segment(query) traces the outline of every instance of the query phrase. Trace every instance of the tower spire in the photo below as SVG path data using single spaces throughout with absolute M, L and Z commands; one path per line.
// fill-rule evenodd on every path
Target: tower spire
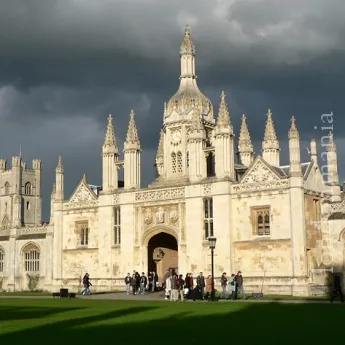
M 115 136 L 114 131 L 114 129 L 112 121 L 113 120 L 111 114 L 109 114 L 108 118 L 108 122 L 105 136 L 104 145 L 102 146 L 111 146 L 115 147 L 116 150 L 118 150 L 118 146 L 117 145 Z
M 252 163 L 254 154 L 253 150 L 253 146 L 251 140 L 250 134 L 248 128 L 246 120 L 246 115 L 242 113 L 242 119 L 239 137 L 238 146 L 238 156 L 240 161 L 243 165 L 248 166 Z
M 289 132 L 289 136 L 288 134 L 289 139 L 299 139 L 299 133 L 297 129 L 295 121 L 295 117 L 293 116 L 292 115 L 291 122 L 291 126 Z
M 266 125 L 265 128 L 264 141 L 271 142 L 276 141 L 277 139 L 277 138 L 273 121 L 272 117 L 272 113 L 270 109 L 268 109 Z
M 290 170 L 290 176 L 293 177 L 301 177 L 302 175 L 301 165 L 300 152 L 300 142 L 299 133 L 297 129 L 294 116 L 292 116 L 291 121 L 291 126 L 288 134 L 289 142 L 289 148 Z
M 280 165 L 280 161 L 279 152 L 280 151 L 279 144 L 274 126 L 273 120 L 272 117 L 272 113 L 270 109 L 268 109 L 267 118 L 264 137 L 262 144 L 263 159 L 268 163 L 271 165 L 275 166 L 279 166 Z
M 133 144 L 135 143 L 140 145 L 140 143 L 137 129 L 134 117 L 135 117 L 134 110 L 131 110 L 130 113 L 130 119 L 128 127 L 126 139 L 126 143 L 129 143 Z
M 195 79 L 196 78 L 195 71 L 195 47 L 191 37 L 189 25 L 186 25 L 185 30 L 185 34 L 180 48 L 181 70 L 181 74 L 180 79 L 189 78 Z
M 220 96 L 221 100 L 219 110 L 217 124 L 219 126 L 226 126 L 230 125 L 232 129 L 232 126 L 230 120 L 230 114 L 228 110 L 228 107 L 226 103 L 226 96 L 224 91 L 222 91 Z

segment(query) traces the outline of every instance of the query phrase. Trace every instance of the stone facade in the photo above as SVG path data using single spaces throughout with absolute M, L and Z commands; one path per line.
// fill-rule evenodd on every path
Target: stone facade
M 37 279 L 36 288 L 55 291 L 64 286 L 75 291 L 81 288 L 81 278 L 86 271 L 91 275 L 94 290 L 107 291 L 122 287 L 124 275 L 134 270 L 145 272 L 155 269 L 162 273 L 169 266 L 184 274 L 191 271 L 195 276 L 202 270 L 206 275 L 211 273 L 211 261 L 207 238 L 214 235 L 218 239 L 215 254 L 215 273 L 218 278 L 222 273 L 243 272 L 246 291 L 307 296 L 325 292 L 326 278 L 328 270 L 344 270 L 345 198 L 339 184 L 336 147 L 332 132 L 326 137 L 327 177 L 324 181 L 325 171 L 318 164 L 315 139 L 310 144 L 310 162 L 302 163 L 300 157 L 300 137 L 293 117 L 289 134 L 289 166 L 280 166 L 280 148 L 274 125 L 272 111 L 268 111 L 261 156 L 255 157 L 245 115 L 243 115 L 235 160 L 235 146 L 234 131 L 224 92 L 221 93 L 218 117 L 214 116 L 213 105 L 197 86 L 195 71 L 195 49 L 187 26 L 180 52 L 181 62 L 180 88 L 164 107 L 163 122 L 156 158 L 157 178 L 146 188 L 140 187 L 141 145 L 133 111 L 130 115 L 123 160 L 121 159 L 110 114 L 102 151 L 103 166 L 102 187 L 89 185 L 85 174 L 69 199 L 64 196 L 64 167 L 60 156 L 56 170 L 56 180 L 51 197 L 51 215 L 49 224 L 41 224 L 41 161 L 33 160 L 33 169 L 28 169 L 20 157 L 13 157 L 11 170 L 7 169 L 5 161 L 0 160 L 0 212 L 1 218 L 0 241 L 0 288 L 8 290 L 27 290 L 30 282 Z M 124 187 L 119 186 L 118 169 L 124 169 Z M 325 116 L 322 120 L 331 126 L 332 118 Z

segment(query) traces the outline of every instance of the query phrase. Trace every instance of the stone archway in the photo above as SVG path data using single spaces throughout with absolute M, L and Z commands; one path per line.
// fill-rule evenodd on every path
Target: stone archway
M 178 270 L 178 245 L 176 237 L 166 232 L 162 231 L 154 235 L 148 240 L 147 251 L 148 256 L 147 260 L 148 266 L 148 272 L 157 272 L 160 284 L 162 283 L 162 279 L 167 269 L 173 269 Z

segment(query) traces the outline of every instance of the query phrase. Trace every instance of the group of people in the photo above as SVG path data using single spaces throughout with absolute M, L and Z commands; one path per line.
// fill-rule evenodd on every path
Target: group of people
M 137 271 L 133 271 L 133 274 L 128 273 L 126 277 L 125 276 L 125 281 L 126 291 L 127 295 L 133 294 L 134 295 L 139 295 L 139 294 L 143 295 L 147 292 L 155 292 L 159 287 L 158 279 L 158 275 L 154 272 L 149 272 L 148 278 L 143 271 L 141 275 Z
M 182 275 L 175 274 L 177 273 L 172 270 L 167 270 L 163 280 L 165 283 L 165 299 L 168 300 L 175 301 L 187 299 L 198 300 L 205 300 L 212 298 L 212 291 L 215 291 L 212 280 L 212 275 L 207 275 L 206 280 L 202 272 L 200 272 L 195 281 L 192 273 L 187 273 L 184 279 Z M 245 300 L 246 297 L 243 286 L 243 278 L 240 270 L 236 275 L 234 273 L 228 278 L 225 272 L 221 276 L 220 282 L 222 289 L 220 297 L 219 298 L 237 300 L 239 292 Z

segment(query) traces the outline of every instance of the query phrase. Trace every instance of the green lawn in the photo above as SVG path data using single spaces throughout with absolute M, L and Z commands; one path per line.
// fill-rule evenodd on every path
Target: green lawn
M 180 303 L 165 301 L 160 302 L 136 301 L 82 300 L 38 300 L 9 299 L 0 301 L 0 344 L 27 344 L 72 345 L 99 344 L 106 345 L 138 343 L 148 345 L 174 345 L 181 342 L 190 345 L 199 344 L 223 345 L 235 342 L 242 345 L 257 344 L 273 345 L 312 344 L 341 343 L 344 331 L 343 325 L 345 312 L 344 305 L 338 304 L 290 304 L 268 303 L 207 303 L 194 302 Z

